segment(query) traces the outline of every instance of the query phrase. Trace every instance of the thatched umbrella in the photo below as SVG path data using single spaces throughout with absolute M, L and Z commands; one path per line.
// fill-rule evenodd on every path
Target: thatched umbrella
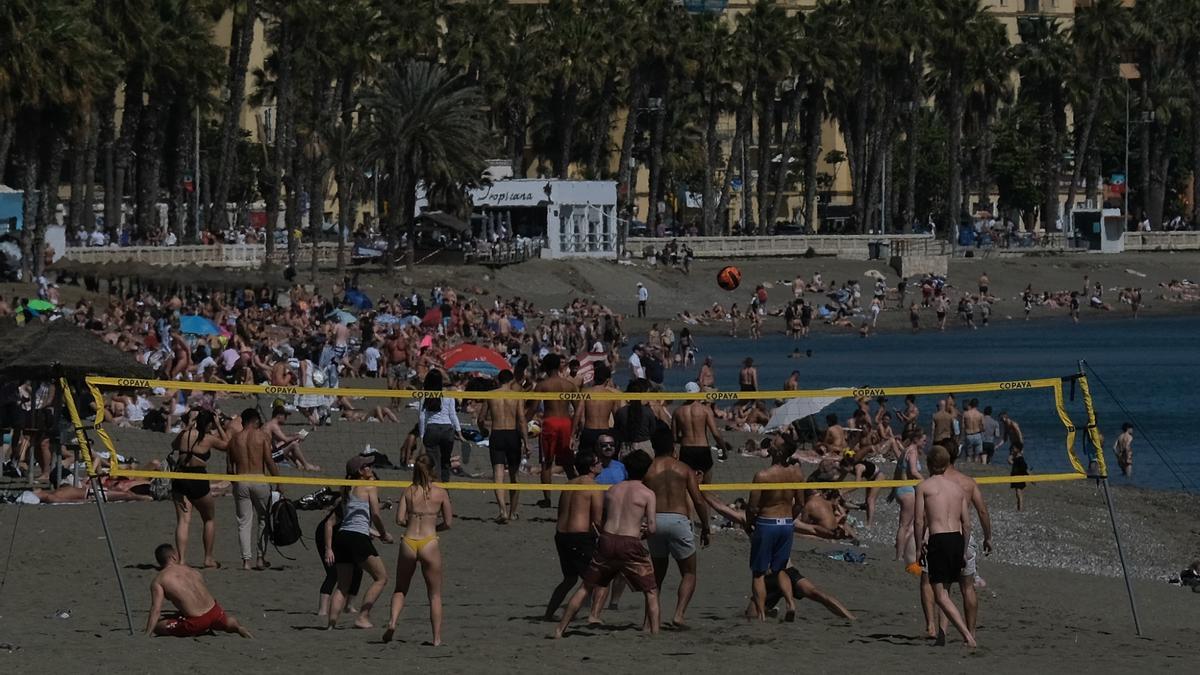
M 137 361 L 128 354 L 105 342 L 90 332 L 74 325 L 65 319 L 43 323 L 35 323 L 21 327 L 11 326 L 0 329 L 0 377 L 8 378 L 45 380 L 60 374 L 75 382 L 88 375 L 150 379 L 155 375 L 153 369 Z

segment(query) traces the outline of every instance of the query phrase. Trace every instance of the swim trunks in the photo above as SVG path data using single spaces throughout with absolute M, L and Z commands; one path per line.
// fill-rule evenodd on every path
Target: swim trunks
M 968 457 L 978 457 L 984 450 L 983 436 L 981 432 L 966 434 L 964 446 Z
M 977 573 L 978 546 L 972 534 L 968 539 L 965 551 L 965 561 L 961 577 L 973 579 Z
M 926 564 L 931 583 L 950 583 L 957 582 L 962 576 L 964 565 L 964 540 L 962 534 L 958 532 L 946 532 L 930 535 L 926 551 Z
M 581 576 L 589 584 L 607 587 L 611 581 L 618 573 L 622 574 L 631 587 L 641 592 L 657 591 L 657 586 L 647 549 L 640 538 L 601 532 L 597 541 L 596 549 L 587 568 Z
M 783 594 L 779 586 L 777 575 L 768 575 L 764 577 L 766 592 L 764 604 L 764 609 L 771 609 L 783 598 Z M 784 571 L 790 579 L 792 586 L 793 598 L 798 599 L 805 596 L 797 586 L 805 577 L 794 567 L 788 567 Z
M 587 569 L 595 550 L 596 541 L 594 536 L 589 532 L 585 533 L 567 533 L 555 532 L 555 544 L 559 559 L 560 568 L 564 577 L 581 576 Z
M 769 573 L 777 573 L 785 569 L 790 556 L 794 537 L 793 520 L 789 518 L 768 518 L 758 517 L 756 521 L 752 536 L 750 558 L 750 567 L 754 577 L 763 576 Z
M 669 556 L 677 560 L 684 560 L 694 555 L 696 550 L 691 520 L 688 516 L 682 514 L 666 512 L 656 514 L 656 532 L 648 536 L 647 541 L 651 558 L 663 559 Z
M 193 502 L 210 494 L 210 483 L 206 480 L 171 479 L 171 492 L 176 495 L 181 495 Z M 206 467 L 200 467 L 186 466 L 175 469 L 179 472 L 185 473 L 206 474 L 207 472 Z
M 218 630 L 225 631 L 229 626 L 228 618 L 219 604 L 214 602 L 213 607 L 203 614 L 197 617 L 188 617 L 180 616 L 166 620 L 161 629 L 162 634 L 177 637 L 197 637 Z
M 680 461 L 686 464 L 694 471 L 706 473 L 712 469 L 714 462 L 710 448 L 706 446 L 680 446 L 679 457 Z
M 338 529 L 334 534 L 332 544 L 336 564 L 347 564 L 360 565 L 370 557 L 378 555 L 369 535 Z
M 565 417 L 546 417 L 543 421 L 539 437 L 539 443 L 542 466 L 549 466 L 555 464 L 565 467 L 570 466 L 574 460 L 574 453 L 570 447 L 571 442 L 572 420 Z
M 511 468 L 520 466 L 521 458 L 521 438 L 518 430 L 493 430 L 489 437 L 489 453 L 492 466 L 501 465 Z

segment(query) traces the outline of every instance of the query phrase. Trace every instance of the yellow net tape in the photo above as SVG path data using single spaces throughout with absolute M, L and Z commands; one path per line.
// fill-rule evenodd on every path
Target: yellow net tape
M 278 396 L 302 394 L 401 399 L 421 399 L 435 397 L 478 400 L 647 400 L 691 400 L 724 401 L 827 397 L 863 397 L 954 394 L 1043 389 L 1052 389 L 1056 411 L 1066 430 L 1066 450 L 1074 473 L 1020 476 L 994 476 L 977 478 L 982 485 L 1067 481 L 1087 478 L 1086 471 L 1074 452 L 1076 427 L 1065 408 L 1061 377 L 982 383 L 895 387 L 865 387 L 813 390 L 741 392 L 655 392 L 651 394 L 634 394 L 619 392 L 586 392 L 582 393 L 491 391 L 483 392 L 289 387 L 181 382 L 130 378 L 88 377 L 86 381 L 96 404 L 97 413 L 92 429 L 115 461 L 117 454 L 115 445 L 104 427 L 104 399 L 100 388 L 151 389 L 156 388 Z M 403 488 L 412 484 L 409 480 L 382 480 L 366 481 L 325 477 L 240 475 L 219 473 L 203 474 L 123 469 L 111 460 L 108 475 L 130 478 L 262 482 L 284 485 L 335 486 L 366 484 L 386 488 Z M 445 489 L 486 491 L 495 490 L 543 490 L 558 491 L 603 490 L 607 486 L 529 483 L 505 483 L 453 481 L 441 484 Z M 771 484 L 772 489 L 831 489 L 886 488 L 916 485 L 914 480 L 859 481 Z M 1106 473 L 1090 395 L 1085 377 L 1079 376 L 1088 418 L 1088 428 L 1102 472 Z M 743 491 L 760 489 L 761 483 L 724 483 L 700 486 L 704 491 Z M 68 407 L 77 429 L 82 429 L 83 423 L 67 389 Z M 96 472 L 96 465 L 88 461 L 89 471 Z

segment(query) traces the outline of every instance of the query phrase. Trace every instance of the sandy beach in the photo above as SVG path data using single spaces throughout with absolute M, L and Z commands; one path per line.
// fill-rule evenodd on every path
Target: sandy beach
M 689 611 L 691 631 L 666 630 L 654 639 L 637 632 L 642 599 L 626 593 L 619 610 L 607 612 L 602 630 L 576 625 L 560 643 L 545 639 L 552 627 L 539 618 L 559 572 L 552 541 L 554 511 L 533 506 L 537 493 L 524 492 L 521 520 L 502 526 L 489 521 L 495 509 L 491 492 L 453 491 L 457 521 L 441 539 L 446 561 L 446 645 L 438 650 L 421 645 L 429 636 L 423 585 L 417 580 L 395 644 L 380 643 L 381 630 L 323 632 L 314 613 L 322 572 L 311 540 L 285 550 L 295 561 L 270 553 L 275 568 L 262 572 L 239 571 L 232 498 L 218 498 L 217 556 L 225 568 L 204 574 L 218 601 L 258 635 L 253 642 L 225 636 L 188 639 L 129 637 L 95 505 L 0 507 L 0 540 L 11 541 L 0 596 L 0 662 L 12 673 L 50 661 L 67 670 L 91 670 L 98 664 L 146 673 L 170 662 L 191 669 L 253 668 L 268 672 L 327 672 L 332 668 L 415 668 L 422 671 L 559 672 L 578 666 L 613 672 L 685 669 L 698 672 L 779 671 L 808 667 L 947 672 L 981 667 L 1000 672 L 1035 669 L 1161 670 L 1196 658 L 1195 627 L 1200 620 L 1200 595 L 1163 581 L 1196 556 L 1198 498 L 1174 493 L 1114 488 L 1122 534 L 1133 572 L 1144 637 L 1135 636 L 1102 496 L 1094 484 L 1078 482 L 1036 485 L 1027 492 L 1027 511 L 1016 513 L 1008 487 L 985 488 L 995 523 L 995 553 L 979 564 L 987 586 L 981 590 L 980 649 L 970 653 L 955 639 L 939 650 L 923 639 L 916 581 L 891 559 L 896 509 L 881 499 L 875 526 L 862 532 L 859 545 L 797 538 L 792 561 L 821 588 L 838 596 L 860 618 L 853 623 L 833 618 L 813 602 L 802 603 L 798 624 L 752 624 L 739 617 L 749 595 L 748 538 L 738 530 L 721 531 L 700 555 L 698 592 Z M 107 511 L 138 632 L 145 626 L 153 546 L 171 539 L 175 520 L 170 502 L 107 505 Z M 394 456 L 403 425 L 361 424 L 320 429 L 304 443 L 319 464 L 335 468 L 358 445 L 369 442 Z M 164 437 L 125 429 L 117 434 L 120 449 L 144 460 L 161 452 Z M 765 460 L 736 456 L 716 469 L 718 481 L 746 480 Z M 867 553 L 866 565 L 831 560 L 828 553 L 850 549 Z M 678 575 L 669 573 L 663 598 L 664 612 L 673 609 Z M 310 535 L 322 512 L 301 512 L 304 529 Z M 379 545 L 389 570 L 396 560 L 395 545 Z M 471 472 L 483 472 L 483 452 L 472 455 Z M 401 471 L 381 471 L 383 478 L 405 478 Z M 193 546 L 199 546 L 199 523 L 193 524 Z M 384 616 L 389 589 L 374 618 Z M 200 551 L 193 547 L 188 559 L 198 564 Z

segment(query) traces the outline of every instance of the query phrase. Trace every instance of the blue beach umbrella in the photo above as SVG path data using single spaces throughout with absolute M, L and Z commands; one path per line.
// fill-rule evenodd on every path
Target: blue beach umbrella
M 197 315 L 185 315 L 180 317 L 180 331 L 187 334 L 206 336 L 219 335 L 221 331 L 217 325 L 209 318 Z
M 343 324 L 357 323 L 357 319 L 353 314 L 341 309 L 336 309 L 328 314 L 326 318 L 332 318 L 337 322 Z
M 500 369 L 494 364 L 486 360 L 469 360 L 460 362 L 448 368 L 449 372 L 464 373 L 478 373 L 494 377 L 500 372 Z
M 362 310 L 371 309 L 373 305 L 369 298 L 359 290 L 355 289 L 346 291 L 345 296 L 346 301 L 357 309 Z
M 382 325 L 389 325 L 402 323 L 402 319 L 390 313 L 383 313 L 376 316 L 375 323 Z

